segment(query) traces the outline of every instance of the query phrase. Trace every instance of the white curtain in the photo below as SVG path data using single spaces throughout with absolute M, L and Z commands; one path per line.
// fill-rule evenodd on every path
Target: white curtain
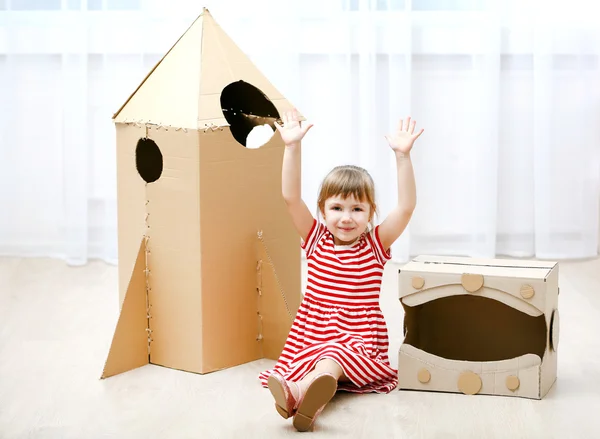
M 391 210 L 396 197 L 395 170 L 383 136 L 395 127 L 398 118 L 410 115 L 426 130 L 413 152 L 419 204 L 407 231 L 392 248 L 397 262 L 422 253 L 492 257 L 499 255 L 561 259 L 597 256 L 600 200 L 600 8 L 594 1 L 404 0 L 277 1 L 273 0 L 169 0 L 0 0 L 0 130 L 0 255 L 63 257 L 70 264 L 85 264 L 90 258 L 117 261 L 115 139 L 111 117 L 160 57 L 205 7 L 280 91 L 315 125 L 303 144 L 303 192 L 308 205 L 315 206 L 318 186 L 325 173 L 336 164 L 349 163 L 365 166 L 376 179 L 381 217 Z

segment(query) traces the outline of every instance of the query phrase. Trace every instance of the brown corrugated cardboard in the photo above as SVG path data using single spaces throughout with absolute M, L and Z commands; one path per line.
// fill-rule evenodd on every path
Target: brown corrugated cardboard
M 148 321 L 146 312 L 147 302 L 147 291 L 145 271 L 146 263 L 145 245 L 143 241 L 138 247 L 138 252 L 127 291 L 113 339 L 110 353 L 107 359 L 102 376 L 103 378 L 118 374 L 134 368 L 140 367 L 149 363 L 148 340 Z
M 461 257 L 419 256 L 405 265 L 399 272 L 399 298 L 405 312 L 404 323 L 405 338 L 399 350 L 399 389 L 405 389 L 515 396 L 540 399 L 545 396 L 556 380 L 557 353 L 559 330 L 558 309 L 558 264 L 554 262 L 498 259 L 480 259 Z
M 205 9 L 114 116 L 117 135 L 118 182 L 119 266 L 121 314 L 103 377 L 149 363 L 191 372 L 206 373 L 266 357 L 276 359 L 279 355 L 301 299 L 299 238 L 291 222 L 281 195 L 281 166 L 284 146 L 279 135 L 266 136 L 266 143 L 258 148 L 246 148 L 246 140 L 256 125 L 274 132 L 273 122 L 281 112 L 293 107 L 268 81 L 224 32 Z M 141 362 L 136 353 L 146 349 L 146 363 Z M 139 329 L 138 314 L 146 317 L 144 327 Z M 143 302 L 139 299 L 141 278 L 144 282 Z M 144 259 L 139 254 L 141 240 Z

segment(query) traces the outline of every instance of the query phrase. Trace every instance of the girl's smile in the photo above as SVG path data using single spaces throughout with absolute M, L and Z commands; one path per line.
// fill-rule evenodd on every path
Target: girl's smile
M 339 195 L 330 198 L 325 201 L 325 209 L 323 213 L 326 226 L 333 235 L 335 244 L 338 245 L 347 245 L 353 243 L 367 228 L 370 218 L 370 208 L 367 203 L 357 200 L 353 195 L 343 198 Z

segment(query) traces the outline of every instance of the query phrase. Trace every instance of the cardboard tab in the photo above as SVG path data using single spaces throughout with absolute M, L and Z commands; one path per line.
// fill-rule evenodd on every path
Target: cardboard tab
M 102 379 L 128 371 L 145 365 L 149 363 L 147 327 L 148 329 L 148 321 L 146 311 L 146 298 L 145 249 L 143 240 L 142 240 L 121 311 L 120 315 L 102 375 Z

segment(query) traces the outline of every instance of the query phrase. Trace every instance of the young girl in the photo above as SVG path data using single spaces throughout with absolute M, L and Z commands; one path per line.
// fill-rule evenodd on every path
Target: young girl
M 323 181 L 318 198 L 318 209 L 324 224 L 314 218 L 301 198 L 301 140 L 313 125 L 300 123 L 296 110 L 283 114 L 282 125 L 275 124 L 285 144 L 282 171 L 282 192 L 293 222 L 302 240 L 308 263 L 307 287 L 281 355 L 274 368 L 259 374 L 262 385 L 269 388 L 275 400 L 276 411 L 284 418 L 293 417 L 293 425 L 299 431 L 307 431 L 337 390 L 360 393 L 372 392 L 389 393 L 397 386 L 397 371 L 389 364 L 387 327 L 378 302 L 384 265 L 391 257 L 389 249 L 408 224 L 416 204 L 416 190 L 410 152 L 415 141 L 424 130 L 414 135 L 415 122 L 401 120 L 396 135 L 386 138 L 396 157 L 398 188 L 398 204 L 381 224 L 375 227 L 372 223 L 376 210 L 374 182 L 366 170 L 355 166 L 340 166 L 333 169 Z

